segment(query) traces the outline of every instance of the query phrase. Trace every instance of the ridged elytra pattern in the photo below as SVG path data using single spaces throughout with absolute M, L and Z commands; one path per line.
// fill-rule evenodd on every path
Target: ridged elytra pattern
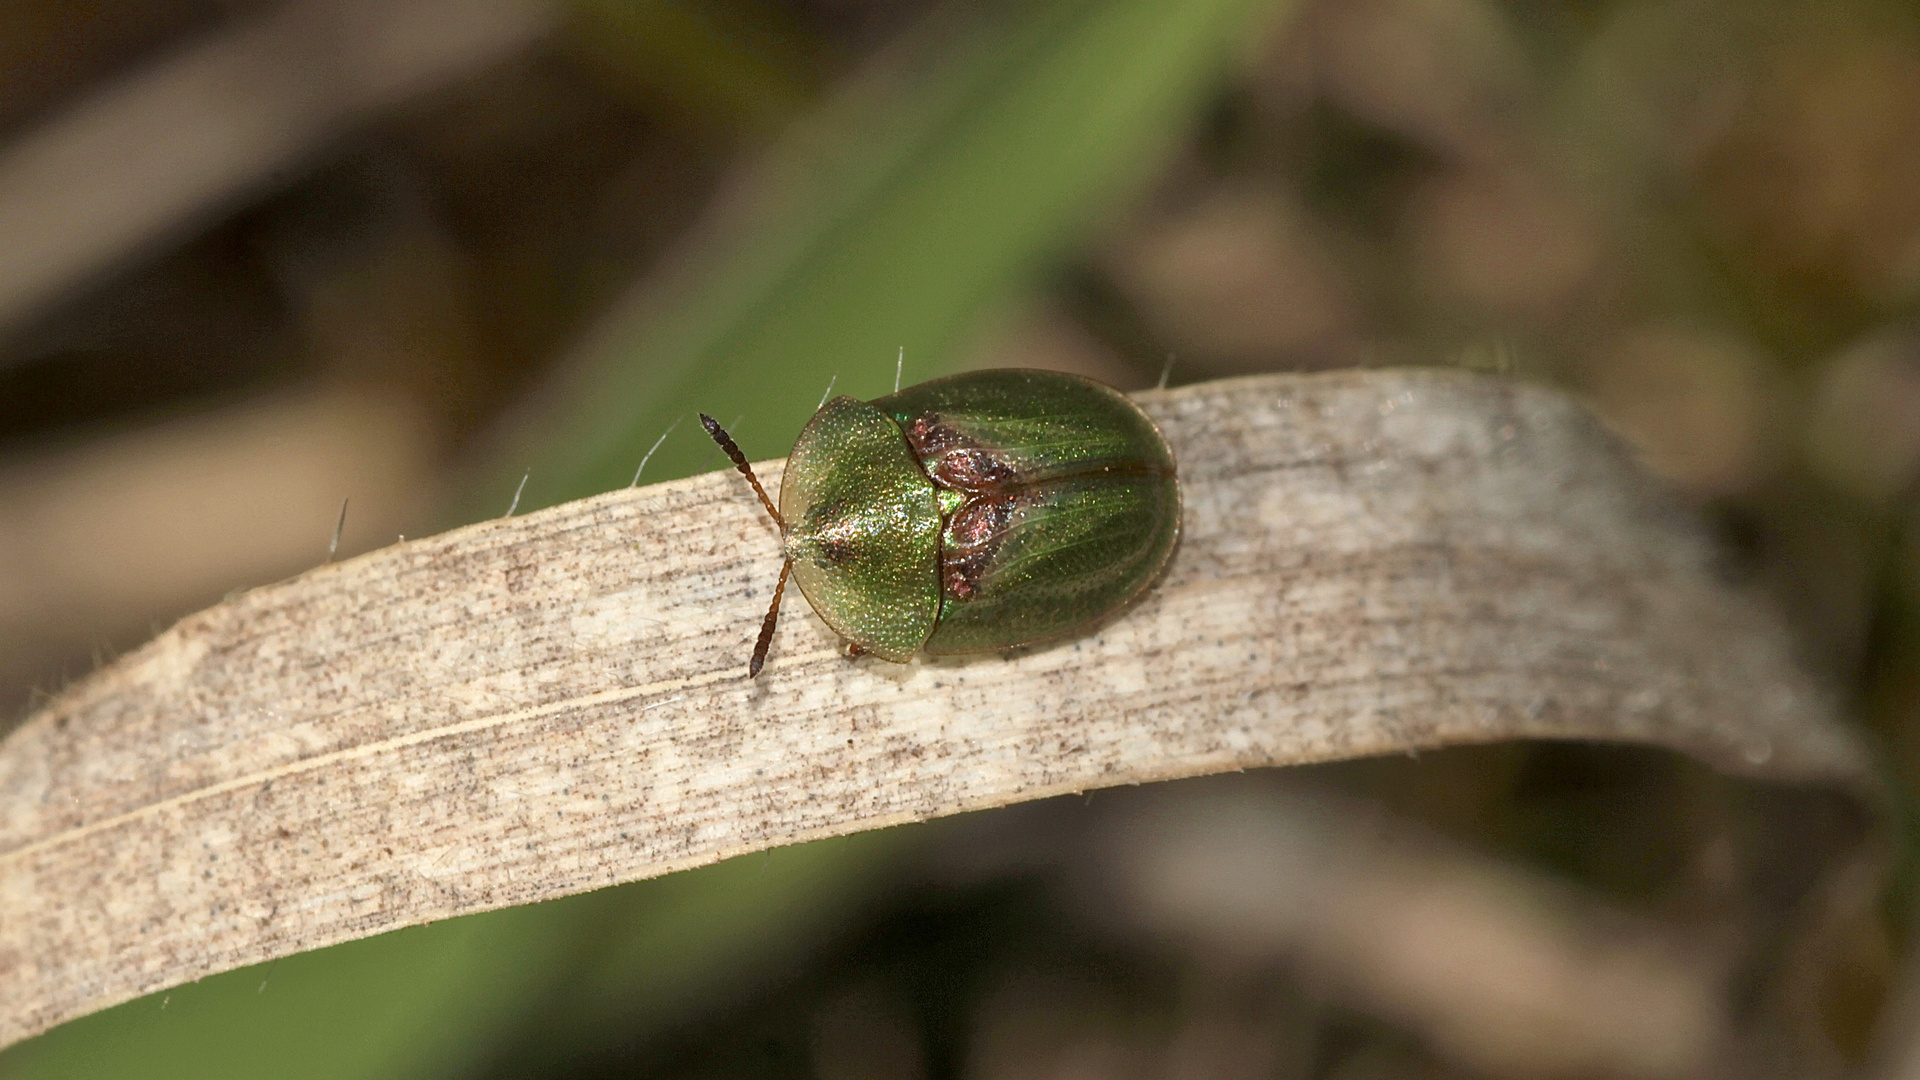
M 981 552 L 977 567 L 944 580 L 940 619 L 924 650 L 935 655 L 987 651 L 1065 636 L 1110 614 L 1149 585 L 1164 565 L 1179 533 L 1180 499 L 1173 455 L 1153 423 L 1123 394 L 1096 381 L 1047 370 L 994 370 L 968 373 L 917 385 L 873 402 L 899 423 L 935 482 L 967 496 L 946 515 L 942 535 L 943 565 L 952 566 L 957 552 L 970 543 Z

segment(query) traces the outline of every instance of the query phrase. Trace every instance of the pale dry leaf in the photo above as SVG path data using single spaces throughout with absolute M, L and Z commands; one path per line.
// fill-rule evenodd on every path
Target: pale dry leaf
M 189 618 L 51 702 L 0 745 L 0 1045 L 146 992 L 270 958 L 419 923 L 641 879 L 767 847 L 1101 786 L 1516 737 L 1625 740 L 1669 746 L 1731 771 L 1869 790 L 1867 765 L 1821 693 L 1797 670 L 1778 622 L 1719 580 L 1699 531 L 1589 415 L 1547 390 L 1440 370 L 1249 377 L 1139 396 L 1176 449 L 1186 502 L 1183 541 L 1162 583 L 1096 633 L 1018 655 L 900 665 L 844 659 L 827 630 L 796 602 L 759 681 L 744 679 L 747 655 L 779 563 L 778 537 L 730 471 L 597 497 L 398 545 L 246 594 Z

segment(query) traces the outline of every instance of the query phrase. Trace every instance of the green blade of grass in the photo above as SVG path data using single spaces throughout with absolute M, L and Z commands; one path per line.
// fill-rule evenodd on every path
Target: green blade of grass
M 737 434 L 754 456 L 782 455 L 834 374 L 842 391 L 871 398 L 892 388 L 896 350 L 904 347 L 909 382 L 948 369 L 982 312 L 1019 291 L 1148 173 L 1184 132 L 1263 4 L 1256 0 L 1053 0 L 998 8 L 968 21 L 941 15 L 782 139 L 742 188 L 728 195 L 684 258 L 609 319 L 566 377 L 462 492 L 461 517 L 499 514 L 530 463 L 522 510 L 625 485 L 653 440 L 684 412 L 746 417 Z M 459 919 L 322 950 L 131 1002 L 0 1052 L 0 1073 L 10 1077 L 375 1077 L 453 1075 L 481 1060 L 525 1017 L 569 1016 L 581 1039 L 610 1023 L 662 1018 L 694 988 L 725 981 L 791 941 L 825 899 L 841 908 L 871 880 L 881 846 L 807 847 L 780 854 L 795 872 L 744 880 L 737 863 L 553 903 Z M 652 480 L 719 466 L 697 425 L 683 423 L 647 467 Z M 579 974 L 588 988 L 575 1015 L 555 1008 L 556 993 Z
M 898 830 L 806 844 L 599 892 L 414 927 L 220 974 L 88 1016 L 0 1052 L 0 1075 L 12 1080 L 113 1077 L 129 1080 L 212 1080 L 271 1077 L 281 1080 L 413 1080 L 470 1075 L 500 1053 L 523 1067 L 530 1049 L 558 1058 L 583 1044 L 640 1034 L 686 1016 L 740 972 L 764 971 L 795 959 L 850 917 L 887 877 L 890 854 L 903 848 Z
M 1219 83 L 1234 48 L 1271 6 L 1254 0 L 1056 0 L 1003 10 L 1000 20 L 924 26 L 818 113 L 793 127 L 746 183 L 723 200 L 682 258 L 614 314 L 503 452 L 467 486 L 460 517 L 496 515 L 529 463 L 533 472 L 522 507 L 547 505 L 627 484 L 650 443 L 677 418 L 697 410 L 744 419 L 738 438 L 752 457 L 783 455 L 835 374 L 839 391 L 869 398 L 891 389 L 896 352 L 904 347 L 908 382 L 948 370 L 983 311 L 1022 289 L 1163 158 Z M 648 479 L 666 479 L 720 466 L 696 425 L 682 424 L 648 466 Z

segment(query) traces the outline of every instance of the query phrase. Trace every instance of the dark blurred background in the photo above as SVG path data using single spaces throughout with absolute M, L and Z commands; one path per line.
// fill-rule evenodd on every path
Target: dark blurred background
M 860 397 L 961 367 L 1070 368 L 1130 389 L 1262 371 L 1441 363 L 1556 384 L 1584 398 L 1713 523 L 1733 582 L 1767 592 L 1885 766 L 1895 823 L 1870 830 L 1838 795 L 1728 780 L 1661 750 L 1513 744 L 1091 795 L 780 851 L 569 900 L 417 928 L 207 980 L 72 1024 L 0 1055 L 0 1076 L 1095 1078 L 1118 1077 L 1684 1077 L 1893 1075 L 1903 1026 L 1875 1022 L 1899 990 L 1913 902 L 1904 821 L 1920 766 L 1920 20 L 1909 5 L 1873 0 L 995 0 L 390 0 L 5 0 L 0 17 L 0 725 L 188 611 L 323 561 L 346 499 L 340 557 L 505 511 L 525 477 L 521 511 L 627 484 L 651 446 L 644 483 L 719 467 L 689 413 L 715 413 L 755 458 L 779 456 L 829 384 Z

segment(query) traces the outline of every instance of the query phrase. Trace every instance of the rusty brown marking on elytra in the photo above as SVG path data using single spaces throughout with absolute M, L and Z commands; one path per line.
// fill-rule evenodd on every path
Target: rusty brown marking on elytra
M 924 412 L 906 427 L 907 438 L 933 481 L 940 486 L 968 493 L 969 498 L 952 512 L 942 533 L 940 561 L 943 590 L 960 601 L 972 598 L 998 550 L 1018 507 L 1018 472 L 999 455 L 947 424 L 938 413 Z
M 982 577 L 999 549 L 1017 509 L 1018 494 L 1010 491 L 972 498 L 954 511 L 943 534 L 940 556 L 943 586 L 950 595 L 963 600 L 972 598 Z
M 1017 471 L 996 452 L 985 447 L 948 424 L 937 413 L 927 412 L 919 415 L 906 429 L 908 440 L 932 480 L 941 486 L 972 493 L 984 493 L 1012 484 L 1017 480 Z

